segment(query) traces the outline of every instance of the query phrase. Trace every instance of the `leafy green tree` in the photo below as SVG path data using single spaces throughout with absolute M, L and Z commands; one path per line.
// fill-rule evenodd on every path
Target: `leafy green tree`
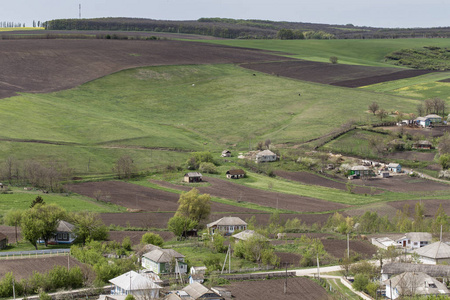
M 217 172 L 216 166 L 212 163 L 208 162 L 201 162 L 199 166 L 199 171 L 203 173 L 216 174 Z
M 30 206 L 30 208 L 32 208 L 37 204 L 45 204 L 45 203 L 42 197 L 41 196 L 37 196 L 32 202 Z
M 55 204 L 47 204 L 45 205 L 37 205 L 31 209 L 37 209 L 39 217 L 43 220 L 44 225 L 41 229 L 41 238 L 44 240 L 45 246 L 48 246 L 48 240 L 56 234 L 57 227 L 60 221 L 66 217 L 66 211 L 62 208 Z
M 85 245 L 87 240 L 103 240 L 107 239 L 108 235 L 108 229 L 103 222 L 98 213 L 92 212 L 80 212 L 74 213 L 71 217 L 74 223 L 75 227 L 75 232 L 78 241 Z
M 217 232 L 213 235 L 212 239 L 212 243 L 213 247 L 216 252 L 221 253 L 226 252 L 227 248 L 228 247 L 224 245 L 225 239 L 223 235 Z
M 380 121 L 383 121 L 384 118 L 387 117 L 388 113 L 387 111 L 382 108 L 380 109 L 376 112 L 377 117 L 380 118 Z
M 135 298 L 132 294 L 128 294 L 125 298 L 125 300 L 135 300 Z
M 438 149 L 439 147 L 439 152 L 441 155 L 446 154 L 450 154 L 450 135 L 447 131 L 439 140 Z M 448 169 L 448 164 L 447 167 Z
M 187 168 L 191 170 L 195 170 L 199 168 L 199 167 L 202 162 L 215 164 L 212 154 L 209 152 L 193 152 L 189 158 L 186 163 Z
M 363 274 L 356 274 L 354 278 L 353 287 L 355 290 L 359 291 L 363 291 L 365 290 L 367 285 L 369 282 L 369 280 L 367 276 Z
M 442 224 L 442 228 L 443 232 L 447 232 L 449 229 L 450 225 L 450 221 L 449 217 L 445 212 L 442 206 L 442 204 L 440 204 L 438 210 L 437 210 L 431 225 L 433 234 L 438 235 L 440 234 L 441 226 Z
M 178 202 L 179 206 L 175 215 L 176 216 L 183 216 L 192 220 L 199 223 L 207 219 L 209 216 L 211 208 L 210 209 L 211 203 L 211 198 L 209 194 L 200 194 L 196 188 L 193 188 L 192 190 L 186 193 L 182 193 L 180 197 Z
M 439 163 L 442 167 L 442 169 L 449 169 L 450 167 L 450 153 L 448 153 L 440 155 L 439 159 Z
M 274 252 L 273 248 L 264 237 L 253 236 L 246 240 L 237 242 L 234 247 L 234 252 L 237 257 L 245 258 L 247 260 L 254 262 L 260 263 L 269 262 L 273 261 L 272 256 Z M 262 261 L 264 257 L 264 262 Z
M 40 218 L 39 209 L 38 211 L 37 207 L 43 204 L 37 204 L 36 206 L 24 212 L 22 216 L 21 223 L 21 229 L 23 238 L 28 241 L 34 246 L 36 250 L 38 250 L 37 246 L 37 242 L 42 235 L 42 230 L 45 226 L 45 221 Z
M 18 236 L 17 227 L 20 226 L 23 213 L 23 211 L 22 210 L 14 209 L 10 209 L 6 214 L 4 218 L 5 224 L 9 226 L 14 226 L 15 228 L 15 236 L 16 244 L 18 244 Z
M 141 241 L 142 244 L 150 244 L 162 247 L 164 243 L 164 241 L 160 235 L 153 233 L 149 232 L 147 233 L 146 233 L 142 236 Z
M 128 236 L 127 236 L 123 238 L 122 243 L 122 248 L 127 251 L 131 251 L 132 250 L 132 246 L 130 237 Z
M 277 39 L 287 40 L 294 39 L 294 34 L 293 30 L 289 29 L 288 29 L 282 28 L 284 29 L 280 29 L 277 33 Z
M 168 225 L 168 229 L 172 232 L 178 237 L 181 237 L 184 233 L 193 229 L 197 227 L 199 223 L 187 217 L 183 216 L 178 216 L 176 215 L 170 219 L 169 220 Z

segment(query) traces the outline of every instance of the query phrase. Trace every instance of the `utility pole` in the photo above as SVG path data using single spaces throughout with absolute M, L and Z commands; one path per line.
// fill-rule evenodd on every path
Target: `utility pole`
M 320 279 L 320 270 L 319 259 L 319 255 L 317 252 L 317 263 L 318 277 L 319 281 Z
M 79 4 L 79 19 L 81 19 L 81 4 Z
M 288 293 L 287 292 L 287 262 L 286 264 L 286 272 L 285 277 L 284 290 L 284 294 Z
M 347 256 L 349 259 L 349 252 L 350 254 L 349 250 L 350 252 L 349 245 L 349 233 L 347 233 Z

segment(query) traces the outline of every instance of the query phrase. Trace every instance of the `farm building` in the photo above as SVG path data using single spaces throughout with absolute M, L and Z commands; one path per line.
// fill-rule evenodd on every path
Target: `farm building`
M 205 274 L 207 269 L 206 266 L 194 267 L 194 266 L 190 268 L 190 272 L 189 281 L 190 284 L 194 282 L 203 283 L 205 278 Z
M 405 235 L 405 236 L 401 238 L 396 241 L 397 245 L 399 245 L 404 248 L 415 249 L 417 249 L 423 247 L 427 245 L 432 242 L 432 237 L 431 233 L 423 232 L 410 232 Z
M 381 271 L 381 280 L 383 281 L 388 279 L 395 275 L 400 274 L 404 272 L 422 272 L 427 274 L 433 277 L 438 279 L 447 278 L 450 273 L 450 265 L 431 265 L 423 264 L 401 263 L 390 263 L 388 264 L 383 264 Z
M 277 157 L 277 155 L 271 151 L 269 150 L 263 150 L 265 151 L 261 151 L 256 154 L 255 161 L 258 163 L 265 162 L 269 162 L 276 161 Z
M 443 242 L 439 241 L 423 247 L 416 250 L 413 252 L 419 255 L 419 259 L 422 263 L 427 264 L 433 264 L 450 263 L 450 246 Z
M 400 164 L 396 163 L 389 163 L 387 167 L 390 172 L 396 173 L 400 173 L 402 172 L 402 168 Z
M 449 295 L 449 291 L 445 285 L 434 278 L 422 272 L 405 272 L 383 282 L 386 286 L 386 296 L 390 299 L 396 299 L 403 295 L 411 296 L 418 295 L 424 296 L 431 295 Z
M 6 235 L 0 232 L 0 250 L 6 248 L 8 243 L 8 240 Z
M 161 274 L 172 273 L 173 269 L 176 273 L 180 273 L 184 274 L 187 273 L 187 265 L 184 261 L 184 255 L 183 255 L 172 249 L 163 249 L 158 247 L 146 253 L 142 257 L 141 263 L 142 267 L 150 270 L 157 274 Z M 175 259 L 176 266 L 171 265 Z
M 223 150 L 225 151 L 222 151 L 221 156 L 222 157 L 231 157 L 231 151 L 227 150 Z
M 428 149 L 426 150 L 432 149 L 432 143 L 430 141 L 424 140 L 420 140 L 422 141 L 418 141 L 414 143 L 413 142 L 412 148 L 415 149 Z
M 426 115 L 425 118 L 429 119 L 429 120 L 431 124 L 436 123 L 441 123 L 442 121 L 442 117 L 438 115 L 434 114 L 428 114 L 430 115 Z
M 196 282 L 195 282 L 191 284 L 182 289 L 182 291 L 186 292 L 191 298 L 189 299 L 193 299 L 195 300 L 199 299 L 210 300 L 223 300 L 223 297 L 222 297 L 206 287 L 200 283 Z
M 350 176 L 354 177 L 369 176 L 374 176 L 374 174 L 373 170 L 368 167 L 360 165 L 356 165 L 358 166 L 353 166 L 350 170 Z
M 246 230 L 247 228 L 247 223 L 238 217 L 224 217 L 220 219 L 211 223 L 207 224 L 208 231 L 211 235 L 215 233 L 217 231 L 225 235 L 231 235 L 234 231 L 241 230 Z
M 373 238 L 371 239 L 371 243 L 376 246 L 383 249 L 387 249 L 390 247 L 394 247 L 397 245 L 395 241 L 393 239 L 386 237 L 381 237 L 379 238 Z
M 414 120 L 414 121 L 417 126 L 420 126 L 425 128 L 426 127 L 430 126 L 431 122 L 429 121 L 431 120 L 425 117 L 419 117 Z
M 112 295 L 125 295 L 132 294 L 137 299 L 159 299 L 159 291 L 163 288 L 153 282 L 150 278 L 144 275 L 139 274 L 135 271 L 130 271 L 108 281 L 113 285 L 111 292 Z
M 202 182 L 202 174 L 198 172 L 189 172 L 184 175 L 184 182 L 193 183 L 198 182 Z
M 226 172 L 226 177 L 229 179 L 237 179 L 245 177 L 245 171 L 241 169 L 234 169 Z

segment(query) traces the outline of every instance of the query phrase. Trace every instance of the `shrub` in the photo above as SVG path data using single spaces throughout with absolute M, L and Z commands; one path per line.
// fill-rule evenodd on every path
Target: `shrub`
M 369 282 L 369 280 L 367 276 L 362 274 L 357 274 L 354 278 L 353 287 L 355 290 L 360 291 L 364 291 L 366 288 Z
M 164 242 L 164 241 L 160 235 L 153 233 L 150 232 L 146 233 L 142 236 L 141 241 L 142 244 L 152 244 L 158 246 L 163 246 Z
M 199 171 L 204 173 L 215 174 L 217 173 L 217 170 L 214 164 L 212 163 L 206 162 L 202 162 L 199 167 Z
M 131 251 L 132 245 L 131 246 L 131 241 L 129 236 L 127 236 L 123 239 L 122 243 L 122 247 L 127 251 Z

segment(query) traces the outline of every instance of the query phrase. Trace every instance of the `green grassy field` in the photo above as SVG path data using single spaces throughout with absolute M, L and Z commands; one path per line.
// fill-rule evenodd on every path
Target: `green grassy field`
M 82 211 L 89 211 L 101 213 L 112 212 L 118 212 L 125 211 L 125 209 L 115 205 L 106 204 L 92 201 L 92 199 L 76 195 L 50 194 L 46 194 L 31 192 L 20 191 L 14 188 L 11 194 L 0 194 L 0 216 L 12 208 L 25 210 L 29 208 L 33 200 L 39 195 L 43 198 L 45 203 L 53 203 L 60 206 L 69 212 Z
M 6 28 L 0 28 L 0 32 L 18 31 L 38 30 L 43 30 L 46 28 L 42 27 L 10 27 Z
M 330 55 L 339 57 L 339 63 L 348 64 L 355 64 L 371 66 L 394 66 L 384 62 L 384 56 L 393 51 L 405 48 L 417 48 L 425 46 L 429 46 L 450 47 L 450 39 L 371 39 L 369 40 L 269 40 L 209 40 L 204 42 L 240 47 L 254 48 L 281 52 L 288 56 L 300 59 L 324 62 L 329 62 Z
M 413 111 L 419 101 L 402 97 L 388 96 L 376 93 L 297 81 L 264 74 L 252 76 L 254 72 L 231 65 L 195 65 L 140 68 L 121 72 L 99 79 L 70 90 L 47 94 L 27 94 L 2 100 L 2 109 L 0 116 L 4 125 L 0 138 L 13 140 L 0 146 L 0 155 L 6 158 L 12 151 L 20 159 L 37 157 L 70 161 L 71 166 L 78 172 L 86 170 L 89 157 L 96 158 L 95 172 L 110 172 L 113 163 L 124 151 L 141 159 L 140 164 L 147 168 L 154 166 L 150 160 L 162 163 L 182 161 L 183 153 L 164 154 L 148 149 L 194 151 L 209 150 L 219 152 L 225 147 L 248 149 L 248 143 L 255 145 L 260 140 L 270 138 L 274 143 L 299 142 L 320 136 L 334 130 L 351 119 L 370 120 L 375 118 L 366 112 L 368 105 L 374 101 L 387 110 Z M 18 143 L 15 139 L 36 140 L 44 142 L 58 142 L 64 145 L 43 145 Z M 300 90 L 303 97 L 297 97 Z

